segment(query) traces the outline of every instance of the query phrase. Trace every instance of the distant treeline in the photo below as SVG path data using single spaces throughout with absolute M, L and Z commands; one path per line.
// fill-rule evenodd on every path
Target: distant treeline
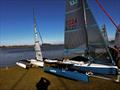
M 63 49 L 64 47 L 64 45 L 62 44 L 44 44 L 41 46 L 42 50 L 52 50 L 57 49 L 55 50 L 59 49 Z M 34 48 L 34 45 L 15 45 L 11 46 L 0 46 L 0 48 L 22 48 L 20 49 L 24 48 L 22 49 L 29 48 Z
M 53 50 L 54 48 L 57 49 L 61 48 L 59 49 L 64 48 L 64 44 L 54 44 L 44 43 L 41 47 L 43 50 L 48 49 L 52 49 Z M 14 45 L 12 46 L 0 46 L 0 48 L 34 48 L 34 45 Z M 108 42 L 110 43 L 108 44 L 113 45 L 115 41 L 113 40 L 112 40 Z

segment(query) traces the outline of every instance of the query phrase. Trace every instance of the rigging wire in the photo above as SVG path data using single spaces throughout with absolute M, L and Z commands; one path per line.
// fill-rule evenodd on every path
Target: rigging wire
M 41 46 L 43 44 L 43 40 L 39 30 L 38 29 L 36 33 L 38 34 L 38 35 L 40 42 L 41 40 Z M 34 24 L 36 26 L 33 26 L 37 28 L 37 24 L 36 21 L 37 23 L 36 18 L 34 12 L 34 7 L 33 10 Z
M 117 29 L 120 33 L 120 30 L 117 25 L 112 18 L 107 12 L 104 8 L 102 4 L 97 0 L 96 1 L 96 2 L 99 6 L 101 9 L 110 20 Z
M 102 5 L 98 0 L 96 0 L 96 2 L 101 9 L 110 20 L 120 33 L 120 30 L 116 24 L 113 20 L 112 18 L 107 12 Z M 108 53 L 109 54 L 112 61 L 113 65 L 116 65 L 115 61 L 114 61 L 112 56 L 108 47 L 106 47 L 106 49 Z

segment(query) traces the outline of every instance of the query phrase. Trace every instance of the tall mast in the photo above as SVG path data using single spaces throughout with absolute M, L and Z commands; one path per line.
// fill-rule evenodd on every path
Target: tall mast
M 36 18 L 34 13 L 34 9 L 33 8 L 33 13 L 34 25 L 34 29 L 35 39 L 35 43 L 40 41 L 38 39 L 37 29 Z
M 37 31 L 37 27 L 36 18 L 34 12 L 34 8 L 33 10 L 33 14 L 34 24 L 34 28 L 35 40 L 35 48 L 34 46 L 35 49 L 36 59 L 40 61 L 43 61 L 42 54 L 40 46 L 39 38 L 38 35 L 39 35 Z
M 84 27 L 86 39 L 86 48 L 85 55 L 88 55 L 89 53 L 88 38 L 87 28 L 87 24 L 86 11 L 85 0 L 82 0 L 82 5 L 84 16 L 84 25 L 85 23 Z

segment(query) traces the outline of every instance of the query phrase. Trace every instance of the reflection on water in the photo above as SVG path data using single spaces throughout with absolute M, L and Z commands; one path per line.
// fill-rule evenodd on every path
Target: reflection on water
M 25 49 L 21 48 L 23 49 L 18 48 L 10 49 L 9 48 L 5 49 L 0 48 L 0 67 L 11 66 L 11 65 L 15 65 L 15 62 L 20 60 L 23 59 L 28 59 L 35 58 L 35 54 L 34 49 L 28 48 L 29 49 Z M 63 56 L 63 49 L 59 50 L 44 50 L 42 53 L 44 58 L 48 58 L 52 59 L 57 58 L 62 58 Z

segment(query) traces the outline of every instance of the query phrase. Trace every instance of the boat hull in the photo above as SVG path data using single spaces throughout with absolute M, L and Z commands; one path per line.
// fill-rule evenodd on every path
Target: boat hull
M 87 62 L 80 61 L 79 63 L 79 61 L 69 60 L 64 62 L 68 62 L 74 65 L 71 67 L 70 68 L 74 70 L 76 70 L 80 72 L 91 72 L 97 74 L 105 74 L 108 75 L 106 74 L 111 75 L 109 74 L 113 75 L 116 75 L 118 72 L 118 67 L 114 65 L 109 65 L 99 64 Z
M 63 69 L 56 68 L 50 67 L 44 67 L 44 71 L 47 72 L 60 76 L 68 78 L 75 80 L 83 81 L 88 82 L 89 80 L 88 75 L 81 73 L 80 73 L 76 71 L 71 71 Z
M 44 67 L 44 62 L 39 60 L 33 59 L 27 60 L 31 63 L 29 64 L 32 64 L 33 66 Z
M 22 63 L 16 62 L 16 66 L 17 64 L 18 66 L 26 69 L 27 67 L 27 65 Z
M 80 67 L 80 71 L 90 71 L 94 73 L 101 74 L 111 74 L 116 75 L 117 73 L 117 69 L 115 68 L 101 68 L 89 67 Z
M 99 67 L 87 66 L 81 66 L 77 67 L 72 67 L 74 68 L 78 68 L 76 69 L 82 72 L 91 72 L 97 74 L 101 74 L 112 75 L 116 75 L 118 73 L 118 69 L 119 68 L 115 67 L 110 66 L 112 67 L 108 66 L 110 67 L 101 67 L 103 66 Z
M 44 62 L 42 61 L 31 61 L 31 64 L 39 67 L 44 67 Z

